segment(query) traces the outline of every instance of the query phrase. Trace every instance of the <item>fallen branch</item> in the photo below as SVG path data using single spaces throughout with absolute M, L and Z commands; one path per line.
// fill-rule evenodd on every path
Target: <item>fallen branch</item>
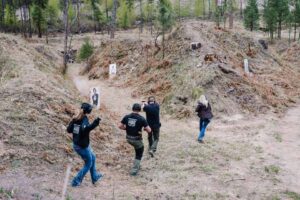
M 226 183 L 239 180 L 244 180 L 245 181 L 247 179 L 243 178 L 238 178 L 234 179 L 231 179 L 224 182 L 225 183 Z

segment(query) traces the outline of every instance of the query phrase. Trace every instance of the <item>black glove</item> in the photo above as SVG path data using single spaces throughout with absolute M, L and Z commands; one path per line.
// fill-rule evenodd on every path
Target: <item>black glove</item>
M 101 120 L 101 118 L 97 117 L 94 121 L 95 125 L 98 126 Z

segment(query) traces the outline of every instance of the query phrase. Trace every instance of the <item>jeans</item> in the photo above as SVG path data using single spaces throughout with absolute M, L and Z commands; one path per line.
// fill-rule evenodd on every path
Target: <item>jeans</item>
M 158 142 L 159 140 L 160 128 L 155 128 L 151 127 L 152 131 L 149 135 L 148 133 L 149 150 L 153 150 L 155 152 L 157 149 Z
M 81 148 L 81 147 L 74 144 L 73 147 L 77 154 L 81 156 L 85 163 L 82 169 L 81 169 L 73 180 L 72 182 L 72 186 L 79 186 L 87 172 L 90 171 L 92 182 L 94 183 L 103 176 L 101 175 L 103 174 L 97 173 L 95 161 L 96 159 L 95 155 L 91 147 L 89 146 L 86 148 Z
M 198 141 L 202 141 L 205 135 L 205 132 L 207 127 L 210 122 L 210 120 L 208 119 L 200 119 L 200 131 L 198 137 Z

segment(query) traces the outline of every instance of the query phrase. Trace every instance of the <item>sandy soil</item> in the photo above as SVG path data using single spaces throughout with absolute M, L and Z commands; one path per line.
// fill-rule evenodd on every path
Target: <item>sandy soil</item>
M 205 144 L 199 144 L 196 140 L 198 132 L 198 121 L 196 117 L 184 120 L 174 120 L 167 116 L 162 116 L 162 124 L 161 137 L 157 154 L 155 158 L 151 158 L 145 153 L 142 163 L 142 168 L 138 177 L 130 177 L 128 173 L 133 159 L 133 148 L 128 155 L 128 158 L 123 160 L 118 167 L 111 167 L 106 164 L 106 160 L 99 156 L 104 153 L 96 150 L 98 169 L 105 174 L 105 178 L 94 187 L 91 183 L 88 175 L 79 188 L 72 188 L 68 186 L 67 194 L 69 199 L 75 200 L 142 199 L 228 199 L 270 200 L 281 199 L 297 199 L 290 195 L 300 193 L 300 139 L 300 104 L 288 111 L 280 117 L 274 114 L 270 114 L 254 116 L 244 116 L 240 114 L 231 116 L 216 116 L 209 126 L 205 140 Z M 60 199 L 66 166 L 55 166 L 48 168 L 36 165 L 25 168 L 16 165 L 10 172 L 0 173 L 0 198 L 7 199 L 33 200 L 42 199 Z M 132 98 L 132 89 L 114 85 L 112 80 L 90 80 L 86 77 L 77 75 L 83 65 L 75 64 L 69 64 L 68 77 L 74 83 L 81 95 L 81 99 L 87 98 L 90 87 L 99 86 L 101 94 L 101 104 L 111 117 L 103 118 L 103 122 L 112 121 L 116 126 L 123 115 L 129 113 L 132 103 L 142 101 L 145 97 Z M 49 47 L 53 47 L 54 51 L 61 50 L 61 38 L 55 38 L 50 41 Z M 125 133 L 114 128 L 109 134 L 119 135 L 120 140 L 111 142 L 125 141 Z M 80 40 L 73 46 L 79 47 L 83 40 L 84 36 L 80 36 Z M 6 150 L 0 140 L 0 155 Z M 99 43 L 101 36 L 92 38 L 95 43 Z M 126 32 L 121 32 L 120 37 L 127 37 Z M 92 140 L 92 146 L 102 145 Z M 145 133 L 144 141 L 147 149 L 146 135 Z M 103 109 L 96 113 L 101 116 Z M 79 167 L 73 163 L 73 169 Z M 71 176 L 76 175 L 73 170 Z
M 157 156 L 153 160 L 146 155 L 142 163 L 143 167 L 139 176 L 134 178 L 127 176 L 127 169 L 119 172 L 106 171 L 106 178 L 95 188 L 86 183 L 80 189 L 69 189 L 70 195 L 73 199 L 204 199 L 271 199 L 277 197 L 285 197 L 284 191 L 299 192 L 299 181 L 300 177 L 299 170 L 299 153 L 300 149 L 299 134 L 300 126 L 299 117 L 300 106 L 291 109 L 281 118 L 271 115 L 250 118 L 240 115 L 232 116 L 227 118 L 221 117 L 210 124 L 207 135 L 205 144 L 198 144 L 196 140 L 198 129 L 198 123 L 196 119 L 191 119 L 182 121 L 174 120 L 163 117 L 161 139 Z M 134 102 L 138 102 L 142 99 L 133 99 L 129 88 L 112 87 L 113 80 L 89 80 L 85 77 L 76 75 L 80 67 L 76 64 L 69 67 L 69 75 L 73 80 L 79 91 L 84 95 L 88 95 L 89 88 L 97 86 L 100 88 L 102 104 L 121 118 L 125 114 L 130 112 L 130 105 Z M 98 163 L 102 161 L 98 157 Z

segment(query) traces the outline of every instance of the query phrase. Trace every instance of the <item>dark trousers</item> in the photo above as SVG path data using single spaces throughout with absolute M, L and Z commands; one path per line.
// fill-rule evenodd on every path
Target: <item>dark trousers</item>
M 155 128 L 151 127 L 152 131 L 149 135 L 148 133 L 149 150 L 153 150 L 155 152 L 157 149 L 158 142 L 159 140 L 160 128 Z
M 143 141 L 141 140 L 133 140 L 127 139 L 127 142 L 134 147 L 135 151 L 135 159 L 140 160 L 141 160 L 143 155 L 144 149 Z

